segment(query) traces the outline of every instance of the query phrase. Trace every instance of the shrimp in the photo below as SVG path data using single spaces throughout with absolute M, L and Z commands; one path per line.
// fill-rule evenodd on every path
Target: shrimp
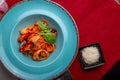
M 31 33 L 36 33 L 40 31 L 40 28 L 36 25 L 30 25 L 32 26 L 24 27 L 24 28 L 20 30 L 20 34 L 24 34 Z
M 27 39 L 30 34 L 24 34 L 18 37 L 18 42 L 22 42 L 23 40 Z
M 27 40 L 29 41 L 27 42 L 31 42 L 35 44 L 33 45 L 36 45 L 40 43 L 45 42 L 43 37 L 41 36 L 43 35 L 37 34 L 31 34 L 33 35 L 29 36 Z

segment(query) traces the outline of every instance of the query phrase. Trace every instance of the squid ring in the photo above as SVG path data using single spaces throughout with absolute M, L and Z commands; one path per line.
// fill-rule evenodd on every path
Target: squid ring
M 45 50 L 41 49 L 36 51 L 35 51 L 32 57 L 34 61 L 35 60 L 45 60 L 49 57 L 49 53 Z

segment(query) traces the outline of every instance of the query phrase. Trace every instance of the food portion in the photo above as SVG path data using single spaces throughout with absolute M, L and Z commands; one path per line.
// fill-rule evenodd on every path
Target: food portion
M 57 30 L 51 27 L 47 20 L 46 20 L 42 19 L 44 20 L 39 20 L 37 21 L 32 25 L 25 27 L 24 28 L 20 30 L 20 36 L 18 37 L 18 41 L 20 44 L 19 50 L 22 54 L 26 55 L 30 55 L 31 56 L 33 60 L 44 60 L 48 59 L 49 55 L 56 49 L 56 47 L 55 43 L 57 34 Z
M 98 62 L 100 57 L 100 54 L 97 48 L 98 47 L 88 47 L 84 48 L 81 52 L 82 52 L 82 56 L 84 60 L 87 64 L 92 64 Z

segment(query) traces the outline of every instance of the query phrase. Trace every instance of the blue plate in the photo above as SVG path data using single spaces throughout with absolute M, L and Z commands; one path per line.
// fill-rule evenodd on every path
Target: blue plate
M 75 56 L 78 49 L 78 31 L 76 27 L 75 23 L 69 13 L 62 7 L 56 3 L 51 1 L 39 0 L 34 0 L 32 1 L 24 2 L 17 5 L 7 12 L 5 16 L 2 19 L 0 25 L 0 58 L 5 67 L 12 73 L 16 76 L 27 80 L 44 80 L 51 79 L 57 76 L 62 73 L 69 67 Z M 50 56 L 47 60 L 41 61 L 34 61 L 30 58 L 25 56 L 19 52 L 19 44 L 17 41 L 17 39 L 20 34 L 19 35 L 19 30 L 28 25 L 32 24 L 39 19 L 44 19 L 48 20 L 48 21 L 52 27 L 54 27 L 58 32 L 56 43 L 56 49 Z

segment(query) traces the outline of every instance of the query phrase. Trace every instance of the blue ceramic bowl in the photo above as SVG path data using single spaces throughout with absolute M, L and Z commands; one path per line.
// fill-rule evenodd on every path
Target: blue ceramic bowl
M 78 49 L 78 32 L 75 23 L 72 18 L 64 8 L 54 2 L 47 1 L 41 0 L 34 0 L 32 1 L 24 2 L 14 7 L 10 10 L 8 12 L 2 19 L 0 25 L 0 49 L 1 53 L 0 54 L 0 58 L 5 67 L 12 73 L 16 76 L 27 80 L 45 80 L 53 78 L 57 76 L 61 73 L 65 71 L 69 66 L 73 60 Z M 50 24 L 50 25 L 58 31 L 58 33 L 56 41 L 56 49 L 50 56 L 47 60 L 41 61 L 34 61 L 30 58 L 25 56 L 19 52 L 19 44 L 17 40 L 17 39 L 20 34 L 19 35 L 19 30 L 20 30 L 24 27 L 34 23 L 40 19 L 47 19 Z

